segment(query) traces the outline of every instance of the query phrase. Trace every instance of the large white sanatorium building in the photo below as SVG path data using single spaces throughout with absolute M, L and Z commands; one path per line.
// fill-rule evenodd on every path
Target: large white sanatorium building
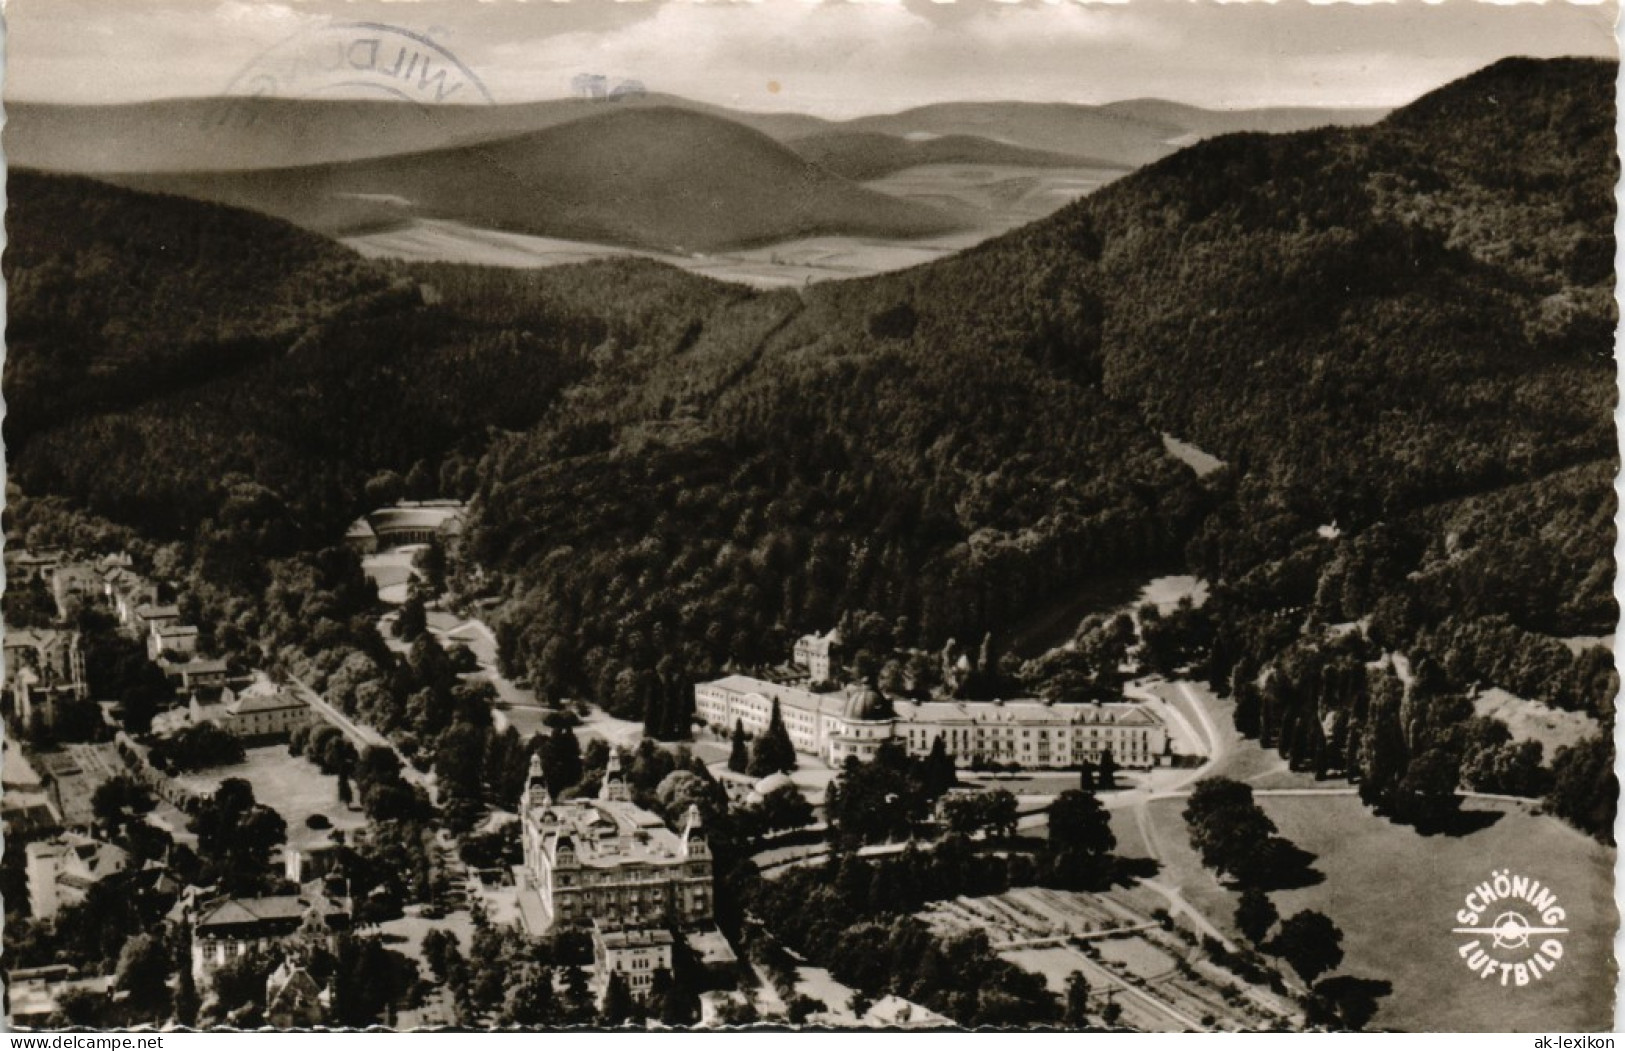
M 754 735 L 767 729 L 774 701 L 778 702 L 783 723 L 796 750 L 840 766 L 849 755 L 867 761 L 886 740 L 897 740 L 910 755 L 927 755 L 939 736 L 958 765 L 969 765 L 978 759 L 1035 768 L 1066 768 L 1097 761 L 1107 749 L 1120 767 L 1150 767 L 1164 754 L 1169 738 L 1159 715 L 1135 703 L 1050 704 L 1039 700 L 914 702 L 888 699 L 872 687 L 850 688 L 840 692 L 821 693 L 741 675 L 734 675 L 695 686 L 696 714 L 719 733 L 730 733 L 737 722 Z
M 680 835 L 669 831 L 660 817 L 631 803 L 617 754 L 612 751 L 598 799 L 575 799 L 556 803 L 548 793 L 539 760 L 534 757 L 520 806 L 525 882 L 538 893 L 551 925 L 586 926 L 596 920 L 631 928 L 663 926 L 667 921 L 688 928 L 708 925 L 712 917 L 712 859 L 697 810 L 691 806 Z

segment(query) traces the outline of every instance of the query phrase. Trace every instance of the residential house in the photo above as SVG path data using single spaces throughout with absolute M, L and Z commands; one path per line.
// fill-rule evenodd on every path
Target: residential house
M 37 920 L 50 920 L 65 906 L 82 902 L 95 883 L 130 866 L 132 857 L 123 849 L 76 832 L 65 832 L 51 839 L 28 843 L 25 848 L 25 867 L 31 915 Z

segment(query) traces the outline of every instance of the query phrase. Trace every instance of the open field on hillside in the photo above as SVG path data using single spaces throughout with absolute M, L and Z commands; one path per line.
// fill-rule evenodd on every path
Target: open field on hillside
M 1392 983 L 1393 993 L 1382 999 L 1371 1027 L 1407 1030 L 1520 1031 L 1536 1028 L 1590 1031 L 1610 1028 L 1614 973 L 1610 949 L 1617 916 L 1611 897 L 1613 853 L 1549 817 L 1532 814 L 1526 805 L 1472 800 L 1465 809 L 1485 816 L 1486 826 L 1462 836 L 1424 835 L 1371 814 L 1354 795 L 1260 797 L 1261 804 L 1286 837 L 1317 856 L 1313 867 L 1326 878 L 1316 885 L 1271 895 L 1283 916 L 1308 908 L 1325 912 L 1344 931 L 1345 958 L 1337 973 Z M 1472 975 L 1456 954 L 1461 939 L 1450 933 L 1465 894 L 1500 868 L 1538 879 L 1555 889 L 1568 913 L 1565 953 L 1557 971 L 1541 984 L 1506 989 Z M 1204 869 L 1189 846 L 1180 797 L 1151 802 L 1147 814 L 1163 866 L 1156 880 L 1181 888 L 1184 897 L 1234 938 L 1235 895 Z M 1113 814 L 1121 852 L 1132 855 L 1147 850 L 1130 814 Z
M 1542 744 L 1544 760 L 1549 766 L 1558 748 L 1571 746 L 1596 733 L 1599 725 L 1595 718 L 1584 712 L 1568 711 L 1518 697 L 1501 688 L 1490 688 L 1482 691 L 1473 701 L 1474 714 L 1496 719 L 1506 725 L 1516 741 L 1533 740 Z
M 635 248 L 485 229 L 454 221 L 418 219 L 387 229 L 342 238 L 343 243 L 368 257 L 520 268 L 551 267 L 608 258 L 637 257 L 654 259 L 697 274 L 763 289 L 800 286 L 810 282 L 866 276 L 930 262 L 976 244 L 999 231 L 995 228 L 908 240 L 883 240 L 854 236 L 822 236 L 794 240 L 766 246 L 718 253 L 682 255 Z

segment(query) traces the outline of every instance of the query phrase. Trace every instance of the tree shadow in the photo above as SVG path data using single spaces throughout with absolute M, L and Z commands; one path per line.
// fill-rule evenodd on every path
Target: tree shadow
M 1390 981 L 1350 976 L 1339 976 L 1322 980 L 1315 988 L 1315 993 L 1335 1009 L 1342 1028 L 1350 1030 L 1361 1030 L 1372 1020 L 1379 1006 L 1378 1001 L 1392 993 L 1393 987 Z
M 1154 858 L 1132 858 L 1116 857 L 1112 869 L 1110 881 L 1113 886 L 1132 886 L 1136 881 L 1155 877 L 1160 872 L 1161 864 Z
M 1502 819 L 1504 812 L 1496 810 L 1457 810 L 1448 815 L 1409 823 L 1418 834 L 1426 837 L 1438 835 L 1459 838 L 1487 829 Z
M 1265 860 L 1252 880 L 1248 881 L 1253 886 L 1266 891 L 1292 890 L 1317 885 L 1325 881 L 1325 875 L 1312 866 L 1318 856 L 1281 837 L 1271 837 L 1264 850 Z

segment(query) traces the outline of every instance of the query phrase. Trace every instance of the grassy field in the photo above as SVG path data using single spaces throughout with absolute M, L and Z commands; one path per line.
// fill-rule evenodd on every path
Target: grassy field
M 359 810 L 352 810 L 337 802 L 337 779 L 322 773 L 315 765 L 300 757 L 291 756 L 283 744 L 246 749 L 245 762 L 180 776 L 177 781 L 198 792 L 210 792 L 227 778 L 242 778 L 252 785 L 255 799 L 279 812 L 287 823 L 288 845 L 298 846 L 325 841 L 331 833 L 309 829 L 305 819 L 316 812 L 325 815 L 336 829 L 353 830 L 366 823 Z
M 1326 913 L 1344 932 L 1345 960 L 1337 973 L 1393 983 L 1370 1027 L 1414 1031 L 1595 1031 L 1612 1028 L 1614 969 L 1610 945 L 1618 920 L 1612 897 L 1613 853 L 1549 817 L 1531 814 L 1524 805 L 1471 801 L 1467 809 L 1485 812 L 1488 825 L 1463 836 L 1425 836 L 1372 815 L 1354 796 L 1313 797 L 1263 797 L 1259 800 L 1284 835 L 1317 857 L 1313 867 L 1326 877 L 1320 884 L 1271 895 L 1283 916 L 1309 907 Z M 1454 914 L 1473 887 L 1503 867 L 1540 880 L 1555 889 L 1568 914 L 1564 959 L 1548 979 L 1519 989 L 1476 978 L 1458 958 Z M 1190 849 L 1181 812 L 1185 800 L 1175 798 L 1150 803 L 1150 823 L 1163 863 L 1157 880 L 1180 887 L 1186 899 L 1233 936 L 1234 895 L 1208 872 Z M 1144 855 L 1146 845 L 1130 814 L 1113 815 L 1121 852 Z

